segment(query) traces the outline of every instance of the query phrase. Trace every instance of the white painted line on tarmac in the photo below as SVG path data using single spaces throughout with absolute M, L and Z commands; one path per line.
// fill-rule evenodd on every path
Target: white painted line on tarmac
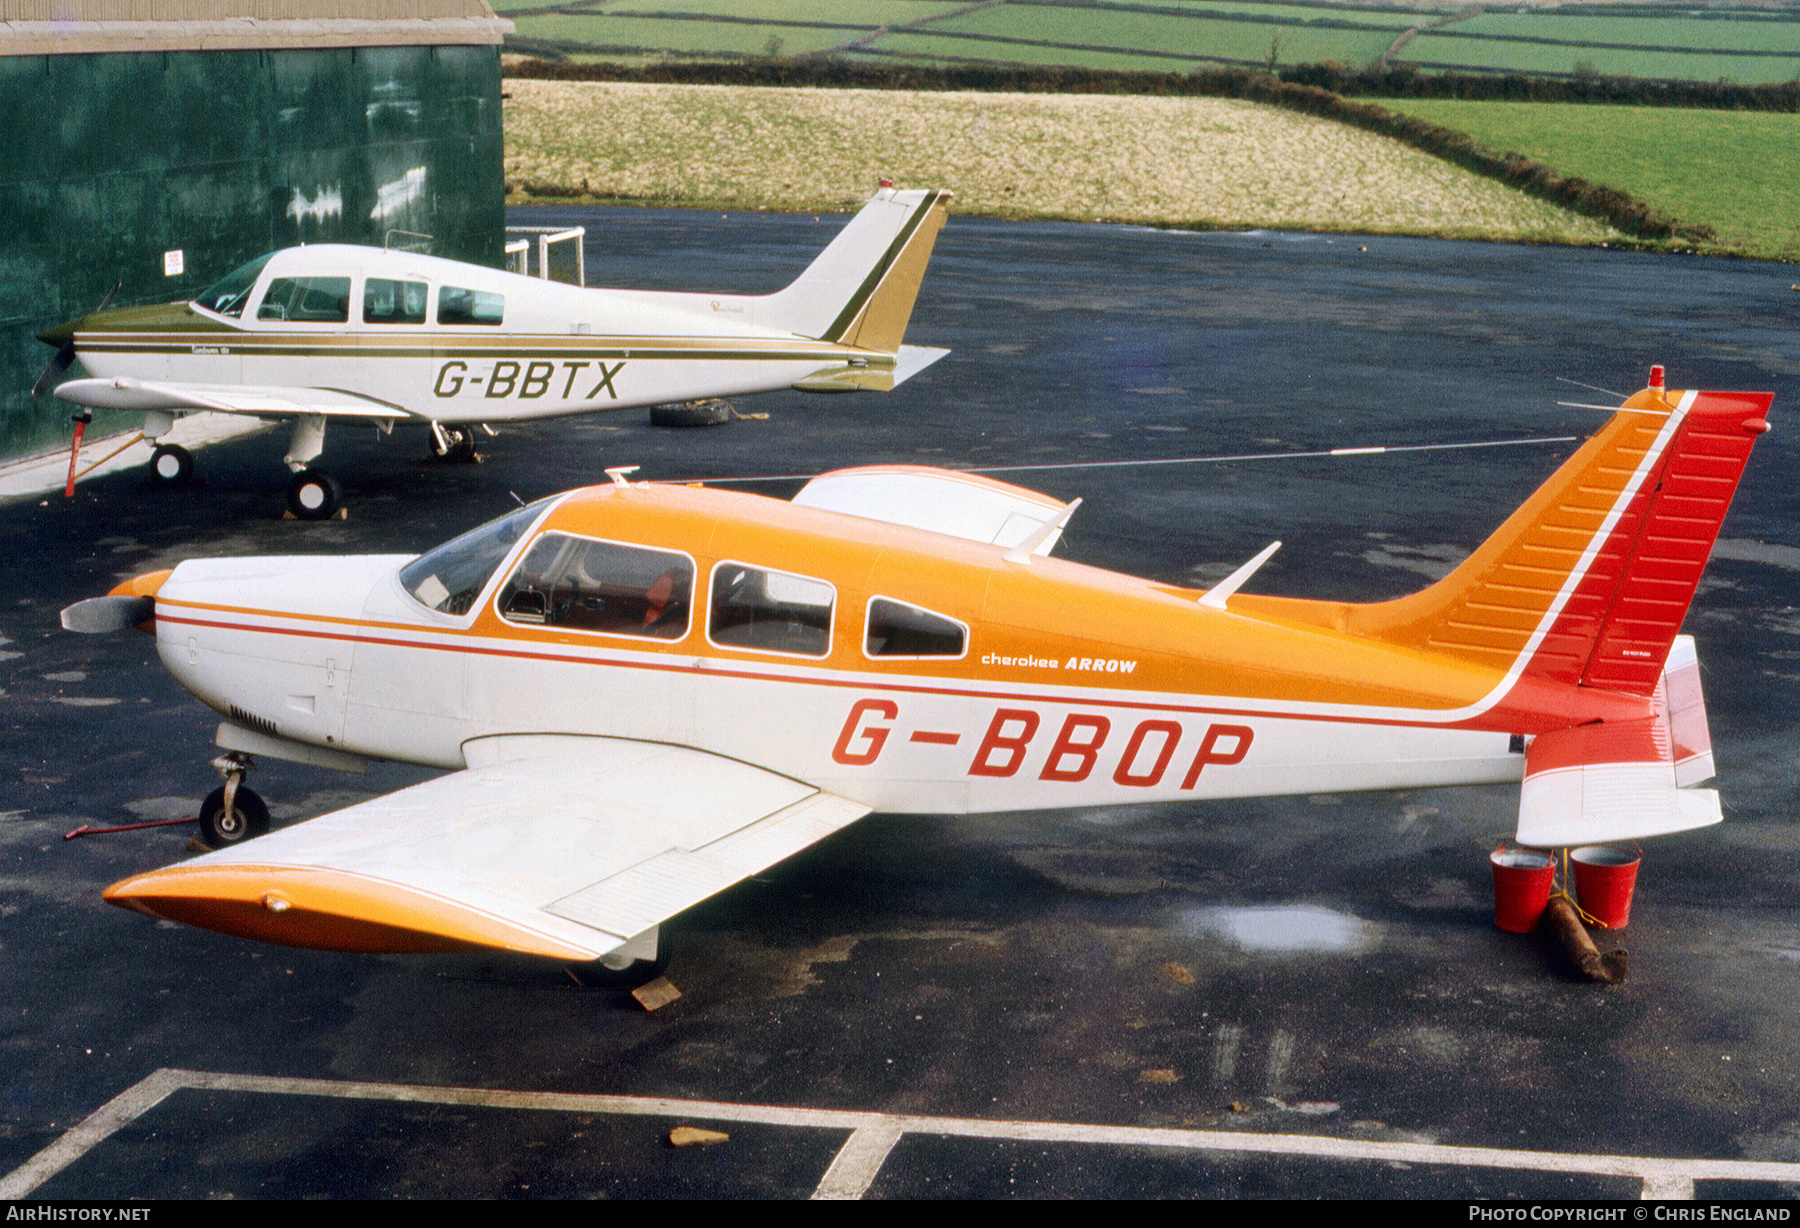
M 856 1200 L 862 1198 L 878 1173 L 887 1156 L 904 1133 L 894 1120 L 857 1128 L 841 1148 L 812 1196 L 814 1200 Z
M 851 1132 L 813 1195 L 819 1199 L 859 1198 L 867 1191 L 895 1145 L 907 1134 L 1118 1147 L 1148 1147 L 1254 1155 L 1307 1156 L 1346 1161 L 1376 1161 L 1638 1178 L 1643 1199 L 1693 1198 L 1695 1180 L 1728 1180 L 1779 1183 L 1800 1183 L 1800 1163 L 1543 1152 L 1423 1143 L 1367 1141 L 1334 1137 L 938 1117 L 598 1094 L 549 1093 L 255 1076 L 164 1068 L 120 1094 L 0 1182 L 0 1199 L 20 1199 L 178 1090 L 188 1089 L 641 1116 L 749 1123 Z
M 19 1168 L 0 1180 L 0 1201 L 21 1199 L 111 1135 L 154 1107 L 175 1091 L 191 1085 L 184 1077 L 186 1072 L 165 1068 L 155 1072 L 110 1101 Z

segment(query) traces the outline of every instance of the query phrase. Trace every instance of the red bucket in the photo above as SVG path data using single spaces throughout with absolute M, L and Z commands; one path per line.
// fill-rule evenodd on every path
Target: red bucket
M 1534 930 L 1547 906 L 1555 871 L 1555 858 L 1550 852 L 1519 847 L 1509 849 L 1503 846 L 1491 854 L 1495 901 L 1495 924 L 1508 932 L 1525 933 Z
M 1630 907 L 1641 856 L 1637 851 L 1602 845 L 1574 848 L 1569 854 L 1578 900 L 1582 909 L 1602 929 L 1622 929 L 1628 924 Z

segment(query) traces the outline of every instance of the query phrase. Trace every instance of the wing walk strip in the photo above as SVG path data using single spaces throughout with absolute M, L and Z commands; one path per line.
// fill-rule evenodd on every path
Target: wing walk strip
M 1640 1180 L 1642 1199 L 1693 1199 L 1696 1180 L 1800 1183 L 1800 1163 L 1551 1152 L 1294 1135 L 924 1116 L 599 1094 L 550 1093 L 262 1076 L 162 1068 L 127 1089 L 0 1181 L 0 1199 L 23 1199 L 112 1136 L 183 1090 L 325 1097 L 354 1100 L 747 1123 L 816 1130 L 847 1131 L 849 1135 L 813 1193 L 814 1199 L 856 1199 L 867 1193 L 895 1146 L 908 1135 L 1129 1148 L 1160 1148 L 1254 1156 L 1305 1156 L 1341 1161 L 1583 1174 Z

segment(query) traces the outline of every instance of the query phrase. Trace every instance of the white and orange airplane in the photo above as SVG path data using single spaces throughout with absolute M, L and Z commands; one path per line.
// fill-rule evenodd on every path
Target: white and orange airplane
M 439 455 L 473 452 L 477 426 L 785 389 L 826 393 L 891 389 L 948 352 L 901 344 L 950 194 L 940 190 L 899 191 L 885 184 L 793 283 L 770 295 L 752 296 L 583 288 L 413 253 L 342 245 L 305 246 L 277 251 L 242 266 L 190 302 L 96 311 L 38 335 L 59 350 L 34 392 L 46 391 L 77 356 L 93 377 L 56 384 L 55 396 L 84 408 L 143 412 L 155 479 L 174 485 L 189 480 L 193 458 L 177 444 L 157 444 L 181 415 L 204 410 L 290 421 L 288 508 L 300 519 L 329 519 L 342 504 L 341 486 L 317 465 L 328 422 L 363 422 L 386 433 L 405 420 L 428 423 Z
M 647 978 L 664 960 L 659 926 L 676 913 L 873 811 L 954 813 L 1521 781 L 1518 840 L 1539 847 L 1642 837 L 1719 822 L 1710 746 L 1694 644 L 1678 632 L 1772 398 L 1764 393 L 1665 391 L 1661 371 L 1448 577 L 1409 597 L 1363 605 L 1239 593 L 1264 554 L 1207 592 L 1134 578 L 1049 557 L 1076 505 L 972 475 L 913 467 L 852 468 L 815 478 L 790 502 L 714 489 L 615 481 L 532 504 L 418 557 L 200 559 L 135 579 L 63 613 L 77 631 L 142 626 L 180 682 L 218 713 L 227 781 L 201 819 L 216 852 L 113 884 L 105 898 L 147 914 L 278 943 L 367 953 L 501 948 L 586 964 L 624 980 Z M 267 810 L 238 782 L 251 754 L 356 769 L 371 757 L 445 768 L 444 777 L 267 834 Z

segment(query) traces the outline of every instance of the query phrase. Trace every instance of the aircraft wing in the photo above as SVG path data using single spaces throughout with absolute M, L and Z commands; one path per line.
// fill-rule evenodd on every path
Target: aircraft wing
M 1525 846 L 1548 847 L 1640 838 L 1719 823 L 1723 818 L 1717 790 L 1690 787 L 1713 775 L 1711 746 L 1693 638 L 1681 635 L 1675 641 L 1655 695 L 1657 716 L 1635 721 L 1590 724 L 1538 735 L 1527 748 L 1517 838 Z
M 745 763 L 690 749 L 602 737 L 530 735 L 480 739 L 468 745 L 468 769 L 282 829 L 252 841 L 117 883 L 105 892 L 111 902 L 159 917 L 286 945 L 369 952 L 414 952 L 495 948 L 578 962 L 597 959 L 683 909 L 829 835 L 870 811 L 867 807 Z
M 159 381 L 144 381 L 122 376 L 105 379 L 70 380 L 54 388 L 55 396 L 74 404 L 97 409 L 180 412 L 209 411 L 268 416 L 321 415 L 356 418 L 395 419 L 412 417 L 406 410 L 359 395 L 334 389 L 273 386 L 193 384 Z

